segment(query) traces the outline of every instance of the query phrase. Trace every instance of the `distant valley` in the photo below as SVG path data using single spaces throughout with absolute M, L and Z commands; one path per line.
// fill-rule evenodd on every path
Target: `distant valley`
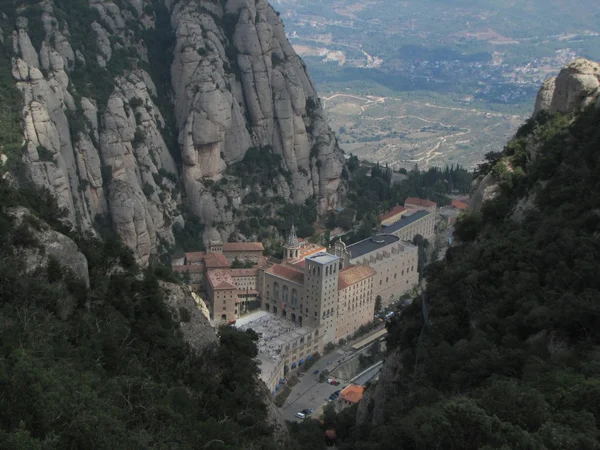
M 284 19 L 288 36 L 297 52 L 306 62 L 316 84 L 333 128 L 338 134 L 343 149 L 366 159 L 384 162 L 397 168 L 440 166 L 457 163 L 472 168 L 490 151 L 498 151 L 531 111 L 535 95 L 541 83 L 578 55 L 600 61 L 600 8 L 594 1 L 584 0 L 572 5 L 557 1 L 510 1 L 501 6 L 490 0 L 476 1 L 471 0 L 407 2 L 388 0 L 367 1 L 341 0 L 325 3 L 314 0 L 280 0 L 272 2 Z

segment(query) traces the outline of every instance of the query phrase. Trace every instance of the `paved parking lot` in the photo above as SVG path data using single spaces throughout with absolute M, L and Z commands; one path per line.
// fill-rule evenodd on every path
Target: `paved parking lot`
M 292 388 L 292 391 L 285 404 L 281 409 L 284 419 L 294 421 L 300 421 L 300 419 L 294 418 L 294 414 L 304 409 L 309 408 L 314 408 L 313 417 L 318 418 L 322 408 L 327 402 L 327 398 L 334 392 L 341 389 L 348 384 L 346 380 L 336 379 L 342 383 L 338 386 L 330 385 L 326 383 L 318 383 L 319 375 L 313 375 L 314 370 L 319 370 L 320 372 L 325 369 L 332 370 L 337 366 L 337 361 L 343 357 L 343 350 L 337 350 L 323 357 L 313 365 L 309 371 L 302 377 L 297 385 Z M 328 364 L 329 360 L 332 363 Z

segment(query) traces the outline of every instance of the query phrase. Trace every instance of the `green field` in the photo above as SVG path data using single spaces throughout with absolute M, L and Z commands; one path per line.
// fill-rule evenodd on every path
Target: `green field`
M 467 104 L 450 106 L 449 102 L 442 106 L 437 102 L 395 97 L 379 97 L 330 92 L 322 92 L 321 96 L 332 127 L 337 133 L 343 149 L 364 159 L 386 163 L 395 168 L 412 168 L 416 163 L 422 170 L 432 166 L 443 166 L 457 163 L 468 168 L 474 167 L 487 152 L 500 150 L 519 125 L 525 120 L 526 116 L 486 111 Z

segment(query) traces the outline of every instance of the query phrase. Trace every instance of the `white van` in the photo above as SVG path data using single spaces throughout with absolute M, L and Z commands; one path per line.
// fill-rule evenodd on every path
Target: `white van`
M 295 417 L 302 419 L 304 419 L 308 416 L 305 413 L 301 412 L 297 412 L 295 415 Z

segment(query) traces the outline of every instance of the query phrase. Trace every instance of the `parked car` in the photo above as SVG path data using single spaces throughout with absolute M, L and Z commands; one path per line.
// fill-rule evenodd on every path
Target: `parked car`
M 305 414 L 307 417 L 311 415 L 312 414 L 314 410 L 310 408 L 307 408 L 301 411 L 301 412 Z
M 335 385 L 336 382 L 338 382 L 334 379 L 330 378 L 327 381 L 327 383 L 331 385 Z
M 333 385 L 338 386 L 342 383 L 338 381 L 334 381 L 336 382 L 332 383 Z
M 297 412 L 295 415 L 295 417 L 302 419 L 304 419 L 308 416 L 305 413 L 301 412 Z
M 332 402 L 333 401 L 337 400 L 340 394 L 340 391 L 336 391 L 329 396 L 328 401 Z

